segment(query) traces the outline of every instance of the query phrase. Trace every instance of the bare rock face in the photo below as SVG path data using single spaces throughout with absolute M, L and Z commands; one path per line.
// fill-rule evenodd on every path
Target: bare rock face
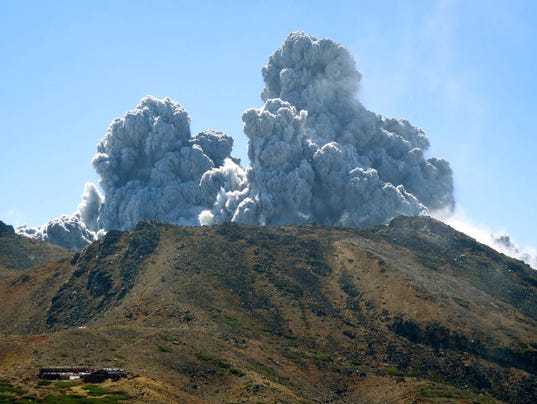
M 134 286 L 139 272 L 144 261 L 153 251 L 159 243 L 160 232 L 156 224 L 149 222 L 140 222 L 133 231 L 124 238 L 119 231 L 110 231 L 100 243 L 96 243 L 74 256 L 71 262 L 75 269 L 71 278 L 52 298 L 46 321 L 49 327 L 53 330 L 84 325 L 100 312 L 105 311 L 122 300 Z

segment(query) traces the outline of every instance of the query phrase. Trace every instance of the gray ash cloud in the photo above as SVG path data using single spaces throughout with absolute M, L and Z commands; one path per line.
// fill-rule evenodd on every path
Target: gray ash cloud
M 429 144 L 426 134 L 405 120 L 386 118 L 367 110 L 357 99 L 361 76 L 352 57 L 344 47 L 328 39 L 320 39 L 298 32 L 289 35 L 262 70 L 265 86 L 262 92 L 262 108 L 246 110 L 242 117 L 248 142 L 249 165 L 244 169 L 231 154 L 234 139 L 218 131 L 204 131 L 192 137 L 190 130 L 190 118 L 186 110 L 175 101 L 148 96 L 142 99 L 137 107 L 112 122 L 105 136 L 98 144 L 93 164 L 99 176 L 104 198 L 93 184 L 86 184 L 81 203 L 75 213 L 63 216 L 38 229 L 25 227 L 17 229 L 21 233 L 75 249 L 93 241 L 110 229 L 132 229 L 138 221 L 149 219 L 184 225 L 207 225 L 231 221 L 262 225 L 279 225 L 304 222 L 335 226 L 362 227 L 385 223 L 395 216 L 425 214 L 437 209 L 452 210 L 454 206 L 452 172 L 446 160 L 424 157 Z
M 356 98 L 361 78 L 353 58 L 343 46 L 326 39 L 318 39 L 299 32 L 289 35 L 283 45 L 272 55 L 262 72 L 266 84 L 261 96 L 265 103 L 262 108 L 248 110 L 243 114 L 244 130 L 249 140 L 248 192 L 232 214 L 225 212 L 225 216 L 239 222 L 267 225 L 275 225 L 299 222 L 311 222 L 327 225 L 361 227 L 384 223 L 395 216 L 425 214 L 437 209 L 452 210 L 454 206 L 452 172 L 446 160 L 434 158 L 426 159 L 424 153 L 430 145 L 426 135 L 407 121 L 386 118 L 367 110 Z M 204 225 L 220 221 L 216 213 L 214 221 L 206 220 Z

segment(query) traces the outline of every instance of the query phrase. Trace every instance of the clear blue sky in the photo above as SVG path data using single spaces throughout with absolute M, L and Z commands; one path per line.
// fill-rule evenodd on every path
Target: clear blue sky
M 191 114 L 193 133 L 205 129 L 219 129 L 235 137 L 234 154 L 246 160 L 246 138 L 242 131 L 241 114 L 245 109 L 262 105 L 259 95 L 263 86 L 260 69 L 292 30 L 337 40 L 352 52 L 363 75 L 360 99 L 369 109 L 390 117 L 405 118 L 425 131 L 431 142 L 430 156 L 446 157 L 454 170 L 457 204 L 473 222 L 497 230 L 507 230 L 520 244 L 537 246 L 536 182 L 537 86 L 537 29 L 534 20 L 537 13 L 536 1 L 238 1 L 93 1 L 8 1 L 0 3 L 0 157 L 4 167 L 0 175 L 0 219 L 15 225 L 41 225 L 57 215 L 74 212 L 85 181 L 99 181 L 89 161 L 112 119 L 133 108 L 143 95 L 168 96 L 182 104 Z

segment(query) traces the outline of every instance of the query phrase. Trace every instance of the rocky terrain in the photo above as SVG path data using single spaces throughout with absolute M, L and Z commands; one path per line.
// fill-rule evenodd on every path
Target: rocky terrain
M 13 270 L 23 270 L 35 266 L 51 262 L 72 256 L 73 251 L 37 240 L 28 238 L 15 233 L 14 228 L 0 221 L 0 276 L 6 272 Z
M 501 402 L 534 403 L 537 399 L 537 273 L 525 264 L 507 257 L 428 217 L 399 217 L 386 226 L 363 230 L 298 225 L 281 227 L 263 227 L 232 224 L 192 228 L 143 221 L 131 232 L 110 231 L 103 239 L 76 253 L 48 257 L 38 265 L 13 269 L 12 257 L 19 249 L 17 242 L 0 249 L 0 263 L 4 268 L 0 284 L 0 402 L 230 402 L 339 402 L 343 403 L 406 402 Z M 78 382 L 70 385 L 40 383 L 36 376 L 40 366 L 84 365 L 124 367 L 131 375 L 125 380 L 106 384 L 100 395 Z

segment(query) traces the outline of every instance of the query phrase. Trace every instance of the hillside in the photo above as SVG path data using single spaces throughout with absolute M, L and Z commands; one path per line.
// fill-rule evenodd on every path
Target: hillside
M 6 224 L 0 221 L 0 275 L 7 273 L 11 270 L 21 270 L 55 261 L 72 256 L 75 252 L 64 248 L 44 242 L 26 237 L 16 234 L 12 226 Z
M 537 398 L 537 290 L 537 273 L 521 262 L 508 258 L 439 222 L 425 217 L 400 217 L 387 226 L 364 230 L 308 226 L 260 227 L 233 224 L 191 228 L 142 221 L 132 232 L 109 232 L 105 238 L 67 259 L 7 275 L 0 282 L 0 377 L 25 390 L 26 396 L 36 398 L 70 391 L 56 386 L 39 386 L 35 377 L 39 366 L 68 364 L 124 367 L 134 375 L 115 386 L 129 394 L 133 402 L 480 402 L 535 402 Z

